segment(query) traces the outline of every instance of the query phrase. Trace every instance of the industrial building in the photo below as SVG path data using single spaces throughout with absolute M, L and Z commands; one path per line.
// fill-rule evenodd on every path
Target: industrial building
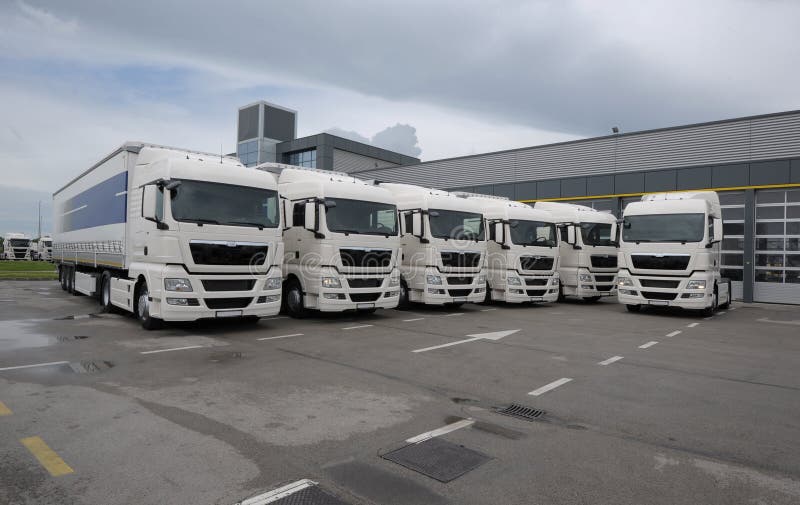
M 723 208 L 724 230 L 723 274 L 733 280 L 734 298 L 748 302 L 800 303 L 800 110 L 636 132 L 424 162 L 393 152 L 326 134 L 294 139 L 296 113 L 260 101 L 239 110 L 239 156 L 247 165 L 262 161 L 275 161 L 355 173 L 364 178 L 504 196 L 524 202 L 568 200 L 619 215 L 626 204 L 650 192 L 709 189 L 719 192 Z M 285 122 L 278 128 L 269 128 L 273 115 Z M 243 148 L 255 139 L 259 146 Z M 258 152 L 258 157 L 249 157 L 248 152 Z

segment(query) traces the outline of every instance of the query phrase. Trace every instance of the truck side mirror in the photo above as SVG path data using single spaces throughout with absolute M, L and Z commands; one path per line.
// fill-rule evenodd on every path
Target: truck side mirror
M 713 227 L 714 233 L 713 242 L 716 243 L 723 241 L 723 226 L 722 219 L 718 218 L 714 218 L 713 223 Z
M 506 244 L 505 227 L 503 222 L 497 222 L 492 225 L 494 228 L 494 241 L 501 246 L 502 249 L 507 249 L 511 248 Z
M 411 216 L 411 224 L 412 224 L 410 232 L 413 235 L 417 237 L 422 237 L 422 214 L 418 212 L 414 212 Z
M 293 218 L 292 205 L 290 201 L 281 197 L 281 211 L 283 215 L 284 227 L 284 231 L 292 227 L 293 225 Z
M 151 221 L 158 222 L 158 211 L 157 213 L 158 193 L 159 190 L 155 184 L 148 184 L 143 187 L 142 206 L 142 216 L 143 218 Z
M 316 232 L 318 228 L 317 223 L 317 205 L 315 201 L 305 202 L 304 217 L 304 229 L 311 231 Z
M 576 238 L 575 227 L 571 225 L 567 225 L 566 230 L 567 228 L 567 238 L 566 242 L 569 244 L 574 246 L 576 243 Z

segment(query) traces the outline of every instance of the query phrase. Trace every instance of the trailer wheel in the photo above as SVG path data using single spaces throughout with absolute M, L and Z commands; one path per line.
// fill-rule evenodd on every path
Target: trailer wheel
M 76 290 L 75 285 L 76 278 L 77 268 L 73 266 L 73 267 L 70 268 L 70 287 L 69 292 L 74 296 L 78 296 L 82 294 Z
M 398 309 L 403 310 L 408 309 L 410 306 L 408 287 L 405 280 L 401 279 L 400 284 L 399 294 Z
M 149 331 L 158 329 L 162 327 L 163 321 L 150 315 L 150 304 L 148 288 L 146 282 L 142 282 L 138 291 L 137 302 L 137 315 L 143 328 Z
M 637 304 L 628 304 L 627 303 L 626 308 L 628 312 L 637 313 L 641 311 L 641 305 Z
M 66 291 L 67 289 L 66 278 L 66 269 L 64 266 L 60 265 L 58 268 L 59 281 L 61 286 L 62 290 Z
M 100 296 L 101 312 L 106 313 L 112 312 L 114 307 L 111 303 L 110 284 L 111 276 L 108 271 L 104 271 L 101 277 L 100 282 L 100 287 L 99 292 Z
M 286 301 L 286 306 L 287 312 L 291 317 L 301 319 L 307 317 L 309 311 L 304 307 L 302 287 L 297 279 L 292 278 L 287 282 L 286 291 L 284 297 Z

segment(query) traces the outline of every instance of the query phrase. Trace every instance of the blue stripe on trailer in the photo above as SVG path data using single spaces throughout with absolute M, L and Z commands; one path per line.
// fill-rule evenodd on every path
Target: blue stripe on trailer
M 106 225 L 122 223 L 126 223 L 126 214 L 128 175 L 126 170 L 90 188 L 67 200 L 59 208 L 61 216 L 59 232 L 66 232 Z

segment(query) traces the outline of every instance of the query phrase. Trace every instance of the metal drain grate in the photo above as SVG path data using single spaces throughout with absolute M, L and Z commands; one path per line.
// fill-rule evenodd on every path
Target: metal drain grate
M 496 411 L 497 413 L 522 419 L 529 421 L 537 420 L 538 419 L 545 415 L 545 411 L 524 406 L 517 404 L 512 404 Z
M 433 438 L 422 442 L 408 445 L 384 455 L 381 457 L 444 483 L 451 481 L 480 466 L 491 459 L 489 456 L 473 450 L 443 440 L 439 438 Z

